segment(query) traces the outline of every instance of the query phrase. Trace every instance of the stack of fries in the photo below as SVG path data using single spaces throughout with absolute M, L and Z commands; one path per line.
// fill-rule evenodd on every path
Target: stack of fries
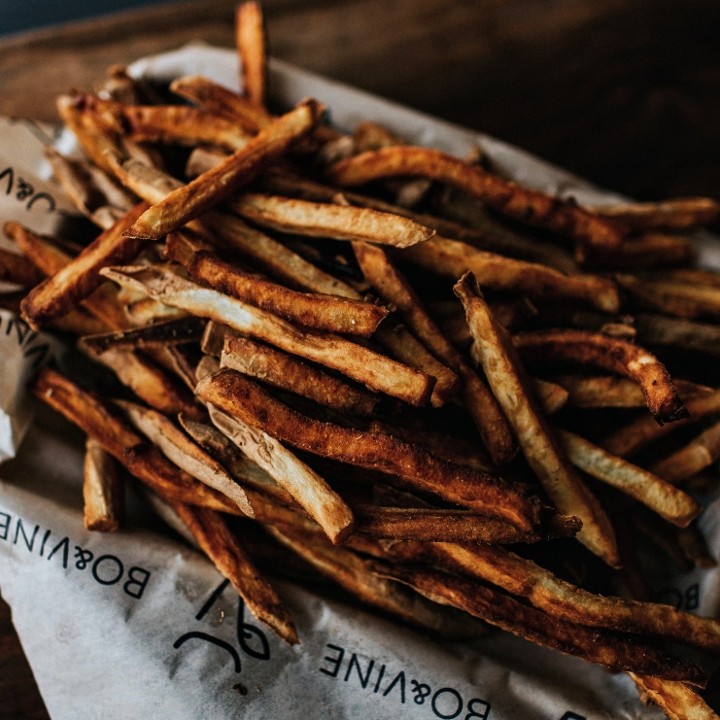
M 85 247 L 72 238 L 41 237 L 11 220 L 3 228 L 20 252 L 0 254 L 0 275 L 22 289 L 1 298 L 33 327 L 72 333 L 82 351 L 115 374 L 91 390 L 50 368 L 38 373 L 34 393 L 83 430 L 88 438 L 84 485 L 85 523 L 90 529 L 115 530 L 122 524 L 122 486 L 128 476 L 138 479 L 162 514 L 182 524 L 258 617 L 291 644 L 298 640 L 292 619 L 259 567 L 271 536 L 281 548 L 367 604 L 417 626 L 435 629 L 475 619 L 631 676 L 642 693 L 673 718 L 716 718 L 701 696 L 707 669 L 720 649 L 720 622 L 650 601 L 636 550 L 649 542 L 683 567 L 714 564 L 695 524 L 710 491 L 706 472 L 720 456 L 720 390 L 702 373 L 720 347 L 720 276 L 694 268 L 689 230 L 718 221 L 720 204 L 705 198 L 588 208 L 522 186 L 496 172 L 482 151 L 462 160 L 428 148 L 410 147 L 377 124 L 365 123 L 349 136 L 322 123 L 322 105 L 310 99 L 279 115 L 266 106 L 266 53 L 261 9 L 251 1 L 238 7 L 237 37 L 244 92 L 238 95 L 199 76 L 177 78 L 164 96 L 115 67 L 99 91 L 61 96 L 58 112 L 87 155 L 82 161 L 47 152 L 58 182 L 101 232 Z

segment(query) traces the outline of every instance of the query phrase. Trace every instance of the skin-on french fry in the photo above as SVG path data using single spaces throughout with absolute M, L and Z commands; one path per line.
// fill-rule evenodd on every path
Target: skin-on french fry
M 471 271 L 482 286 L 492 289 L 512 291 L 526 294 L 532 298 L 567 299 L 576 300 L 606 312 L 615 313 L 620 309 L 620 299 L 615 284 L 608 279 L 590 275 L 567 275 L 547 266 L 511 258 L 478 249 L 464 242 L 446 238 L 434 237 L 425 242 L 406 249 L 401 258 L 431 271 L 455 280 L 467 271 Z
M 228 473 L 223 466 L 203 450 L 162 413 L 132 402 L 117 400 L 116 404 L 120 406 L 134 427 L 144 435 L 173 463 L 201 482 L 213 488 L 235 502 L 242 513 L 250 517 L 254 514 L 252 507 L 244 490 Z
M 598 367 L 634 379 L 642 388 L 648 408 L 659 424 L 687 418 L 688 412 L 679 396 L 664 365 L 652 354 L 643 348 L 623 340 L 599 333 L 594 333 L 578 330 L 563 329 L 517 333 L 513 339 L 516 348 L 524 359 L 538 358 L 544 362 L 570 362 Z
M 568 457 L 575 466 L 586 473 L 624 492 L 650 508 L 670 522 L 680 527 L 685 527 L 701 512 L 701 507 L 686 493 L 679 490 L 664 480 L 662 474 L 649 472 L 618 457 L 611 454 L 584 438 L 566 430 L 558 429 L 557 434 Z
M 89 530 L 108 532 L 117 531 L 121 525 L 124 509 L 124 485 L 118 462 L 94 440 L 88 439 L 86 443 L 83 471 L 83 524 Z
M 334 492 L 323 478 L 268 434 L 261 430 L 245 423 L 235 416 L 231 416 L 211 404 L 207 407 L 213 424 L 266 472 L 293 497 L 298 504 L 317 522 L 331 541 L 337 543 L 342 542 L 353 529 L 354 519 L 351 510 L 338 494 Z
M 352 243 L 355 256 L 365 277 L 384 300 L 392 305 L 429 349 L 446 364 L 456 371 L 461 380 L 461 393 L 483 441 L 496 465 L 505 464 L 513 458 L 517 449 L 515 441 L 505 416 L 484 382 L 476 374 L 462 356 L 450 343 L 425 309 L 420 298 L 381 248 L 365 243 Z
M 186 526 L 198 544 L 223 576 L 229 579 L 233 587 L 243 599 L 255 617 L 266 624 L 289 644 L 296 644 L 298 640 L 297 632 L 289 613 L 273 588 L 262 576 L 238 540 L 237 535 L 230 530 L 221 514 L 209 509 L 196 507 L 175 501 L 167 500 Z
M 720 204 L 714 199 L 706 197 L 675 198 L 653 203 L 621 203 L 609 205 L 593 206 L 590 211 L 602 216 L 620 221 L 623 225 L 635 229 L 644 229 L 657 228 L 679 230 L 687 230 L 712 224 L 720 218 Z
M 608 631 L 568 622 L 550 616 L 507 595 L 464 579 L 441 572 L 373 561 L 372 567 L 378 574 L 407 584 L 433 601 L 454 606 L 507 631 L 546 646 L 616 670 L 636 670 L 641 666 L 654 676 L 700 684 L 704 684 L 704 674 L 697 666 L 682 659 L 659 652 L 654 646 L 637 638 L 630 641 L 624 636 Z
M 293 290 L 255 274 L 244 271 L 236 265 L 225 261 L 216 254 L 200 249 L 189 248 L 186 254 L 180 255 L 175 249 L 177 244 L 183 242 L 183 235 L 173 233 L 168 239 L 167 254 L 170 259 L 182 261 L 190 278 L 206 286 L 261 308 L 307 327 L 330 332 L 370 337 L 390 312 L 385 308 L 368 302 L 326 295 L 305 293 Z
M 127 231 L 129 236 L 144 239 L 159 239 L 225 199 L 232 193 L 251 180 L 265 165 L 281 156 L 291 144 L 311 131 L 319 119 L 321 112 L 320 106 L 315 101 L 306 101 L 268 125 L 243 148 L 235 152 L 220 164 L 169 194 L 160 202 L 147 209 Z
M 708 467 L 720 457 L 720 421 L 713 423 L 693 438 L 680 449 L 652 465 L 651 468 L 652 472 L 670 483 L 680 483 L 687 480 Z
M 276 387 L 293 392 L 339 412 L 348 413 L 352 415 L 371 416 L 378 402 L 378 397 L 327 372 L 318 367 L 304 363 L 293 356 L 268 346 L 243 338 L 232 338 L 232 345 L 228 344 L 229 352 L 220 354 L 220 366 L 236 370 Z
M 22 255 L 0 248 L 0 281 L 25 286 L 32 287 L 42 281 L 44 276 L 36 267 L 35 265 Z
M 110 264 L 126 262 L 134 258 L 141 246 L 137 239 L 125 236 L 124 233 L 148 207 L 143 203 L 139 203 L 109 230 L 105 231 L 64 267 L 35 288 L 22 303 L 23 316 L 30 325 L 36 329 L 64 314 L 98 287 L 102 281 L 98 269 Z
M 236 43 L 241 73 L 241 85 L 244 96 L 253 104 L 261 107 L 265 106 L 266 82 L 267 71 L 266 64 L 266 41 L 263 16 L 260 3 L 253 0 L 247 0 L 239 5 L 236 10 L 235 27 Z
M 295 447 L 317 455 L 395 475 L 414 487 L 512 524 L 522 531 L 533 531 L 541 525 L 543 509 L 525 488 L 505 482 L 498 477 L 462 466 L 455 466 L 431 455 L 420 446 L 404 442 L 395 437 L 379 433 L 372 433 L 317 420 L 301 414 L 271 396 L 256 384 L 238 373 L 227 369 L 202 379 L 197 386 L 198 397 L 223 411 Z
M 670 720 L 717 720 L 718 716 L 712 708 L 708 705 L 700 694 L 686 683 L 659 678 L 655 676 L 639 674 L 635 672 L 628 673 L 638 687 L 641 693 L 664 711 Z
M 625 271 L 633 268 L 672 267 L 688 263 L 696 257 L 696 248 L 689 239 L 683 236 L 654 232 L 648 232 L 636 237 L 632 236 L 615 248 L 602 248 L 595 246 L 583 245 L 576 248 L 575 255 L 577 262 L 584 268 Z
M 36 377 L 31 386 L 32 391 L 42 400 L 84 431 L 87 435 L 96 441 L 133 475 L 153 489 L 157 490 L 164 497 L 192 504 L 196 504 L 233 514 L 238 514 L 237 506 L 222 495 L 191 477 L 170 462 L 153 446 L 146 443 L 119 414 L 94 394 L 82 389 L 55 371 L 44 367 Z
M 292 198 L 254 193 L 245 193 L 229 201 L 229 207 L 244 218 L 262 226 L 283 232 L 307 236 L 332 238 L 341 240 L 374 242 L 404 248 L 423 242 L 434 235 L 435 231 L 406 218 L 372 209 L 337 204 L 313 202 Z
M 544 489 L 561 514 L 578 516 L 584 524 L 576 538 L 612 566 L 620 565 L 613 529 L 602 507 L 573 469 L 538 406 L 510 339 L 504 330 L 494 319 L 472 275 L 468 273 L 455 284 L 454 290 L 464 306 L 467 319 L 474 341 L 473 346 L 475 356 L 485 373 L 491 388 L 513 428 L 522 452 Z
M 518 221 L 545 228 L 585 243 L 614 247 L 622 242 L 625 232 L 621 225 L 594 215 L 571 203 L 524 187 L 436 150 L 416 147 L 394 146 L 358 155 L 339 162 L 327 172 L 333 182 L 343 186 L 361 185 L 377 179 L 401 176 L 420 176 L 448 183 L 484 201 L 500 212 Z
M 210 289 L 199 286 L 167 270 L 147 267 L 104 269 L 106 276 L 121 284 L 143 291 L 162 302 L 227 325 L 256 339 L 270 343 L 284 350 L 340 371 L 371 389 L 389 394 L 412 404 L 421 405 L 427 401 L 432 388 L 432 381 L 428 376 L 359 345 L 334 335 L 323 334 L 301 329 L 277 316 Z
M 400 544 L 394 547 L 395 553 L 416 553 L 441 567 L 489 582 L 514 595 L 525 598 L 535 606 L 556 617 L 582 625 L 602 627 L 618 631 L 662 637 L 714 652 L 720 648 L 720 623 L 716 618 L 704 617 L 679 610 L 669 605 L 638 601 L 612 596 L 601 595 L 588 591 L 561 578 L 534 562 L 497 545 L 481 545 L 473 546 L 442 542 L 427 545 L 422 548 L 411 547 L 405 552 Z

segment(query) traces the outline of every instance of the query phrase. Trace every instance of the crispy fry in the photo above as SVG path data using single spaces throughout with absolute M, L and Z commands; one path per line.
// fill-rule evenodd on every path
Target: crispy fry
M 147 444 L 118 413 L 94 394 L 82 389 L 55 371 L 44 367 L 36 377 L 31 386 L 32 391 L 41 399 L 83 430 L 87 435 L 96 441 L 134 476 L 165 497 L 192 504 L 198 504 L 225 512 L 238 513 L 236 505 L 214 490 L 199 482 L 172 464 L 153 446 Z
M 223 466 L 203 450 L 163 414 L 135 403 L 119 400 L 115 402 L 120 406 L 134 427 L 144 435 L 173 463 L 201 482 L 216 490 L 235 502 L 242 513 L 250 517 L 254 515 L 253 509 L 242 487 L 231 477 Z
M 569 459 L 576 467 L 590 475 L 624 492 L 652 509 L 668 521 L 680 527 L 685 527 L 701 512 L 701 507 L 686 493 L 679 490 L 664 480 L 662 474 L 649 472 L 618 457 L 611 454 L 582 437 L 566 430 L 558 429 L 558 436 Z
M 181 343 L 200 340 L 207 323 L 199 318 L 190 316 L 150 324 L 124 331 L 119 331 L 83 337 L 81 341 L 82 345 L 95 353 L 100 353 L 111 348 L 135 348 L 154 347 L 158 345 L 166 346 Z
M 665 712 L 670 720 L 717 720 L 718 716 L 707 704 L 700 694 L 686 683 L 630 672 L 629 674 L 638 687 L 641 693 Z
M 243 148 L 235 152 L 220 164 L 189 183 L 171 192 L 160 202 L 147 209 L 127 231 L 129 236 L 144 239 L 159 239 L 220 202 L 249 181 L 269 162 L 278 158 L 296 140 L 311 131 L 318 120 L 322 108 L 314 101 L 306 101 L 267 126 Z
M 454 281 L 467 271 L 473 272 L 481 286 L 491 289 L 504 290 L 525 293 L 531 298 L 572 299 L 611 313 L 617 312 L 621 306 L 617 289 L 612 281 L 598 276 L 586 275 L 567 275 L 544 265 L 519 260 L 480 250 L 466 243 L 442 237 L 435 237 L 404 251 L 402 258 L 434 272 L 450 278 Z
M 720 218 L 720 203 L 711 198 L 703 197 L 680 197 L 653 203 L 621 203 L 610 205 L 600 205 L 589 208 L 596 214 L 619 221 L 624 225 L 636 229 L 660 228 L 678 230 L 687 230 L 712 224 Z
M 266 41 L 262 9 L 260 3 L 253 0 L 246 0 L 237 7 L 235 25 L 236 45 L 240 63 L 241 75 L 241 86 L 244 94 L 252 104 L 263 107 L 265 105 L 266 83 L 267 70 L 266 65 Z
M 381 433 L 372 433 L 313 419 L 298 413 L 271 396 L 254 383 L 238 373 L 227 369 L 198 382 L 197 393 L 203 400 L 293 446 L 314 454 L 395 475 L 417 488 L 510 523 L 524 531 L 536 530 L 541 521 L 542 507 L 521 487 L 504 482 L 500 478 L 462 466 L 454 466 L 431 455 L 421 447 Z
M 145 210 L 147 206 L 141 203 L 136 206 L 111 228 L 105 231 L 64 267 L 35 288 L 22 303 L 23 316 L 30 325 L 36 329 L 65 313 L 99 286 L 103 279 L 99 275 L 99 269 L 109 264 L 126 262 L 133 259 L 141 246 L 137 239 L 128 237 L 123 234 Z
M 642 388 L 648 408 L 659 424 L 679 420 L 688 416 L 688 411 L 679 396 L 664 365 L 653 355 L 643 348 L 620 339 L 597 333 L 565 329 L 519 333 L 514 336 L 514 344 L 523 358 L 538 358 L 545 362 L 571 362 L 594 366 L 634 379 Z
M 620 225 L 587 212 L 573 203 L 549 196 L 535 190 L 528 189 L 436 150 L 414 147 L 393 146 L 355 156 L 339 162 L 328 171 L 331 181 L 344 186 L 361 185 L 376 179 L 400 176 L 421 176 L 448 183 L 484 201 L 500 212 L 518 221 L 552 230 L 557 233 L 591 244 L 614 247 L 622 242 L 625 232 Z
M 296 644 L 298 640 L 297 631 L 287 610 L 275 591 L 259 572 L 238 540 L 237 535 L 230 530 L 221 515 L 215 511 L 169 500 L 171 506 L 185 524 L 200 547 L 212 561 L 223 576 L 229 579 L 233 587 L 243 599 L 254 616 L 269 626 L 283 639 L 290 644 Z
M 371 209 L 337 204 L 312 202 L 273 195 L 244 193 L 231 201 L 229 206 L 244 218 L 262 226 L 281 231 L 305 236 L 324 237 L 342 240 L 365 241 L 391 245 L 402 248 L 421 243 L 433 236 L 435 231 L 400 216 Z
M 687 480 L 708 467 L 720 458 L 720 421 L 716 421 L 694 437 L 684 446 L 651 466 L 652 472 L 670 483 L 680 483 Z
M 494 319 L 474 279 L 468 272 L 457 282 L 454 289 L 464 306 L 468 323 L 474 340 L 473 349 L 495 395 L 513 428 L 522 452 L 546 492 L 561 514 L 579 516 L 583 525 L 576 538 L 612 566 L 620 564 L 613 529 L 602 507 L 572 468 L 538 407 L 510 339 Z
M 273 314 L 190 282 L 166 270 L 146 267 L 104 270 L 107 277 L 145 292 L 164 303 L 185 309 L 198 315 L 226 324 L 243 333 L 292 353 L 340 371 L 374 390 L 384 392 L 413 404 L 425 404 L 433 386 L 429 377 L 393 360 L 336 336 L 302 330 Z
M 637 313 L 634 317 L 634 324 L 637 330 L 638 341 L 651 346 L 668 346 L 702 353 L 712 356 L 720 356 L 720 329 L 716 324 L 691 321 L 683 319 L 648 313 Z
M 692 261 L 696 254 L 694 245 L 689 239 L 683 236 L 654 232 L 648 232 L 639 236 L 626 239 L 621 245 L 615 248 L 601 248 L 596 246 L 582 245 L 576 249 L 575 256 L 578 263 L 586 268 L 627 271 L 634 268 L 671 267 Z
M 210 403 L 208 407 L 213 424 L 266 472 L 293 497 L 320 526 L 332 542 L 339 543 L 353 530 L 354 520 L 351 510 L 338 494 L 334 492 L 323 478 L 263 430 L 245 423 L 235 416 L 230 416 Z
M 35 265 L 22 255 L 0 248 L 0 281 L 31 287 L 41 282 L 44 276 L 36 267 Z
M 83 472 L 83 522 L 86 529 L 107 532 L 117 531 L 121 524 L 124 510 L 123 481 L 117 461 L 94 440 L 88 438 L 86 445 Z

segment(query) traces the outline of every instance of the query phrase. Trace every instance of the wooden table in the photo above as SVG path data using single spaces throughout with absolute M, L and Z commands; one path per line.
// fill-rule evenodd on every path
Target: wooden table
M 266 0 L 264 4 L 272 55 L 520 145 L 597 182 L 643 200 L 674 194 L 718 194 L 720 179 L 720 57 L 716 45 L 720 27 L 720 4 L 713 0 L 523 0 L 462 2 L 447 0 L 363 0 L 324 2 L 317 0 Z M 0 113 L 54 120 L 54 95 L 72 87 L 89 88 L 107 66 L 174 47 L 196 38 L 229 47 L 233 44 L 233 0 L 205 0 L 140 11 L 0 41 Z M 43 718 L 48 717 L 11 625 L 8 607 L 0 601 L 0 707 L 8 718 Z

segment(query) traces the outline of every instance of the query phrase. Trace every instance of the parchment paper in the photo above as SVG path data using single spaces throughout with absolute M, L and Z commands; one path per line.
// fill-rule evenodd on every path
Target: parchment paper
M 83 441 L 77 432 L 43 409 L 32 424 L 16 458 L 0 467 L 0 591 L 13 610 L 13 620 L 51 716 L 58 719 L 155 717 L 160 718 L 263 718 L 459 718 L 587 720 L 661 718 L 663 713 L 643 706 L 628 678 L 499 633 L 464 644 L 447 638 L 431 638 L 286 583 L 277 584 L 296 621 L 301 642 L 293 648 L 282 643 L 245 611 L 235 594 L 202 556 L 172 533 L 159 530 L 141 503 L 133 503 L 128 526 L 117 534 L 88 533 L 82 526 L 80 491 Z M 328 104 L 334 123 L 349 129 L 362 119 L 378 119 L 409 140 L 463 155 L 479 141 L 504 171 L 529 184 L 596 202 L 613 197 L 498 141 L 435 120 L 275 61 L 271 66 L 272 92 L 289 105 L 311 95 Z M 16 219 L 42 231 L 53 231 L 66 216 L 40 152 L 51 135 L 32 124 L 5 121 L 0 127 L 0 168 L 13 167 L 15 185 L 0 200 L 2 219 Z M 232 87 L 238 82 L 235 53 L 199 45 L 133 64 L 131 72 L 167 78 L 198 71 Z M 706 614 L 717 612 L 718 573 L 694 571 L 681 577 L 656 579 L 658 596 Z M 3 330 L 0 334 L 0 356 L 3 360 L 2 409 L 20 427 L 28 425 L 22 387 L 33 368 L 13 359 L 25 345 Z M 39 191 L 54 197 L 57 209 L 51 212 L 40 199 L 31 208 L 15 197 L 19 173 Z M 717 507 L 713 506 L 703 519 L 716 558 L 720 551 Z M 3 423 L 0 445 L 4 458 L 15 453 L 21 433 Z M 705 263 L 719 265 L 713 240 L 703 237 Z M 2 314 L 3 329 L 17 320 Z

